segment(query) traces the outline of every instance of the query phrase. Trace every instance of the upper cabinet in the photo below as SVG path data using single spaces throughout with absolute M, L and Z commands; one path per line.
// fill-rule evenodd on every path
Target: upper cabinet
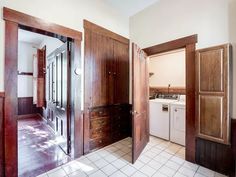
M 231 56 L 231 46 L 227 44 L 210 48 L 198 50 L 196 53 L 196 92 L 197 96 L 196 99 L 197 131 L 199 137 L 214 141 L 225 144 L 230 144 L 230 105 L 230 80 L 231 72 L 230 68 Z
M 89 22 L 85 21 L 85 77 L 85 107 L 89 108 L 94 107 L 116 104 L 129 103 L 129 40 L 116 34 L 113 36 L 112 32 L 106 32 L 107 30 L 93 24 Z
M 84 22 L 85 34 L 85 62 L 84 66 L 85 74 L 85 81 L 84 92 L 85 96 L 84 101 L 84 153 L 88 153 L 95 149 L 103 147 L 121 139 L 128 137 L 131 132 L 130 123 L 129 87 L 129 40 L 104 28 L 94 24 L 85 20 Z

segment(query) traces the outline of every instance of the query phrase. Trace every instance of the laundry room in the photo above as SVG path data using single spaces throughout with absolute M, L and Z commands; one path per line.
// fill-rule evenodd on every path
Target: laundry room
M 186 81 L 186 70 L 185 57 L 186 53 L 184 48 L 181 49 L 173 50 L 162 53 L 155 55 L 149 57 L 149 79 L 150 95 L 149 99 L 150 129 L 150 135 L 157 137 L 161 139 L 178 145 L 185 146 L 186 122 L 186 114 L 185 99 L 186 87 L 185 89 Z

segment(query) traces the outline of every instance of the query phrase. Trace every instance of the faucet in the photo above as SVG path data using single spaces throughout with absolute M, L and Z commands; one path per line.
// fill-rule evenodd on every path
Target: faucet
M 171 86 L 172 85 L 168 84 L 168 96 L 169 94 L 169 90 Z

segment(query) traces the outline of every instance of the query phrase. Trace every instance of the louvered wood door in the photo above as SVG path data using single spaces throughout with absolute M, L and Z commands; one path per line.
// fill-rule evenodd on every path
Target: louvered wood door
M 145 147 L 147 144 L 149 140 L 149 116 L 148 112 L 149 108 L 149 82 L 148 65 L 148 61 L 146 53 L 139 48 L 136 44 L 132 44 L 132 75 L 133 79 L 132 86 L 132 98 L 133 106 L 132 115 L 133 113 L 132 120 L 132 162 L 134 163 L 138 158 L 142 151 Z
M 199 137 L 210 140 L 215 141 L 220 143 L 229 144 L 230 134 L 230 119 L 229 115 L 230 111 L 229 97 L 230 89 L 230 45 L 222 45 L 214 47 L 198 50 L 196 53 L 196 93 L 197 95 L 196 99 L 197 131 Z

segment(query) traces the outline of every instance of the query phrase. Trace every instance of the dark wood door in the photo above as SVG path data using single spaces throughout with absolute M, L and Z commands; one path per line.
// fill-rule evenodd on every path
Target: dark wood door
M 47 57 L 47 119 L 48 123 L 53 129 L 58 138 L 57 137 L 57 142 L 64 151 L 68 154 L 70 153 L 70 95 L 70 44 L 71 43 L 67 42 Z
M 148 61 L 146 53 L 137 46 L 136 44 L 132 44 L 132 75 L 133 79 L 132 86 L 132 98 L 133 106 L 132 115 L 133 113 L 132 122 L 132 142 L 133 140 L 132 147 L 132 162 L 134 163 L 137 159 L 145 147 L 149 140 L 149 116 L 148 112 L 149 108 L 149 92 Z
M 114 57 L 113 77 L 114 81 L 113 84 L 114 86 L 113 101 L 114 104 L 125 104 L 129 103 L 129 58 L 129 44 L 127 44 L 117 41 L 114 40 L 114 45 L 113 49 Z
M 196 104 L 196 112 L 198 120 L 197 125 L 198 136 L 202 138 L 226 144 L 230 144 L 230 119 L 229 115 L 230 111 L 229 103 L 230 73 L 230 45 L 222 45 L 220 46 L 198 50 L 196 54 L 196 91 L 197 95 Z
M 113 57 L 113 42 L 111 38 L 104 36 L 94 32 L 91 32 L 91 56 L 92 60 L 91 73 L 92 74 L 91 79 L 92 86 L 92 91 L 90 96 L 92 105 L 90 107 L 105 106 L 111 103 L 112 101 L 111 94 L 112 96 L 113 85 L 111 84 L 113 81 L 112 73 Z

